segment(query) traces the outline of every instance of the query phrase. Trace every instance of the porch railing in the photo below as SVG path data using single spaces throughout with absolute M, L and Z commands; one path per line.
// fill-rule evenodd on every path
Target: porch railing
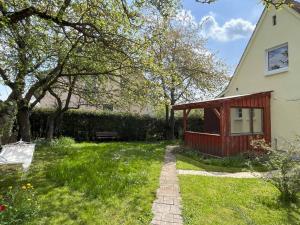
M 185 135 L 184 141 L 186 146 L 191 148 L 196 149 L 204 153 L 212 155 L 216 155 L 221 156 L 222 154 L 221 136 L 219 134 L 201 133 L 196 132 L 186 131 L 184 135 Z

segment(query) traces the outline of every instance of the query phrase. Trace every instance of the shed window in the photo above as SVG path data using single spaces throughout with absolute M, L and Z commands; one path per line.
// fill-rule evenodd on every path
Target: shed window
M 284 44 L 284 45 L 267 50 L 267 72 L 280 72 L 287 69 L 289 64 L 288 53 L 288 44 Z
M 263 109 L 257 108 L 231 108 L 231 134 L 262 134 L 263 132 Z M 237 112 L 239 112 L 241 116 L 238 120 L 237 118 Z

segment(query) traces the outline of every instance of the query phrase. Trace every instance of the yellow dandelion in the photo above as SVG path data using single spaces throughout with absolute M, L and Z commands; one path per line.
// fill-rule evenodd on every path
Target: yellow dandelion
M 24 184 L 22 187 L 23 190 L 26 190 L 26 186 Z

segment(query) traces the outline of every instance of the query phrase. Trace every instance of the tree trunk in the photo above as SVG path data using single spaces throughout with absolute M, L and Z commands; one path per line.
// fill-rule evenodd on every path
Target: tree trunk
M 54 134 L 58 134 L 60 129 L 60 125 L 62 118 L 63 115 L 65 111 L 63 110 L 59 110 L 55 112 L 47 118 L 46 139 L 50 140 L 54 138 Z
M 173 108 L 171 107 L 170 114 L 170 136 L 171 140 L 174 140 L 175 138 L 175 113 Z M 176 103 L 175 96 L 175 91 L 173 88 L 171 91 L 171 105 L 172 106 Z
M 63 118 L 63 116 L 65 112 L 65 110 L 64 110 L 55 118 L 54 125 L 55 123 L 55 128 L 54 133 L 59 136 L 61 136 L 61 126 Z
M 169 139 L 170 135 L 168 134 L 170 133 L 169 126 L 169 105 L 166 104 L 165 107 L 165 138 L 168 139 Z
M 48 116 L 47 120 L 46 135 L 46 139 L 51 140 L 53 139 L 54 135 L 54 128 L 55 124 L 54 117 L 55 116 L 52 115 Z
M 175 138 L 175 115 L 174 110 L 175 109 L 171 108 L 170 115 L 170 136 L 171 140 L 174 140 Z
M 2 102 L 0 99 L 0 146 L 10 137 L 14 122 L 15 122 L 17 111 L 17 104 L 13 101 L 8 101 Z
M 19 139 L 20 137 L 23 141 L 30 142 L 31 140 L 31 131 L 30 120 L 29 118 L 30 114 L 29 107 L 27 106 L 23 106 L 19 107 L 17 115 L 17 120 L 19 127 Z

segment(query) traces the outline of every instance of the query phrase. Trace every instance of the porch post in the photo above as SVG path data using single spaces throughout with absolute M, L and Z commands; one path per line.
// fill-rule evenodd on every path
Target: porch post
M 186 109 L 184 109 L 183 112 L 183 133 L 185 133 L 187 128 L 187 116 Z
M 230 116 L 229 110 L 229 106 L 226 104 L 222 104 L 221 108 L 220 109 L 220 126 L 221 144 L 222 147 L 221 152 L 222 156 L 227 156 L 228 154 L 228 139 L 230 127 L 229 127 L 230 125 L 229 120 L 230 120 L 229 116 Z
M 188 116 L 191 110 L 192 109 L 184 109 L 183 112 L 183 131 L 186 132 L 188 125 Z

